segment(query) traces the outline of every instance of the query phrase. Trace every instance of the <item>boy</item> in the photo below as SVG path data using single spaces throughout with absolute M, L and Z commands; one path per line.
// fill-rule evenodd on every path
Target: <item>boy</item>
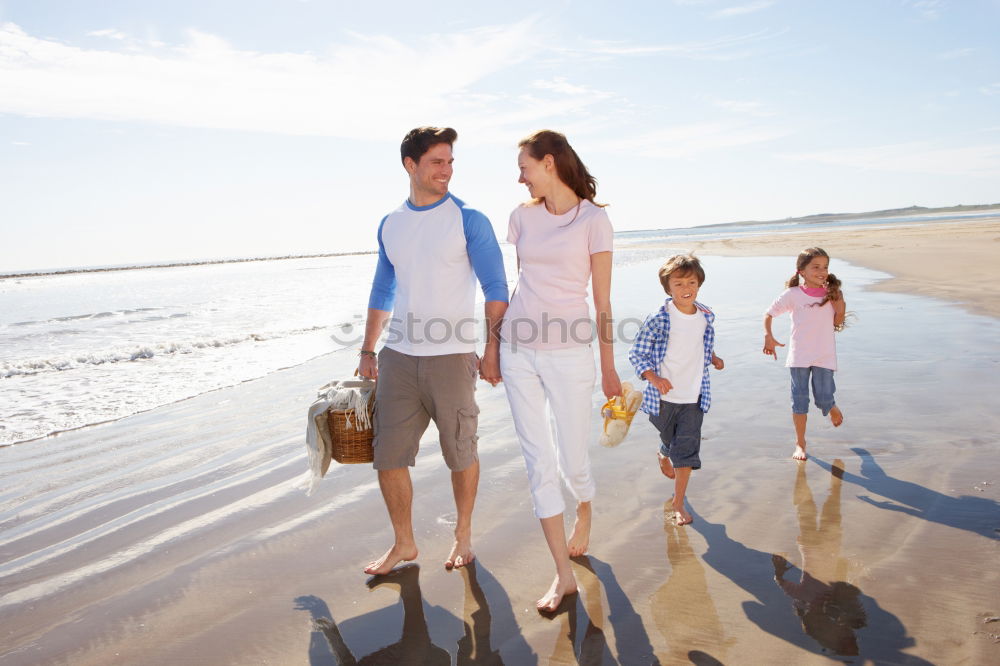
M 699 456 L 702 420 L 710 405 L 709 364 L 722 371 L 725 362 L 714 354 L 714 313 L 695 299 L 706 275 L 698 259 L 689 253 L 672 256 L 659 270 L 659 279 L 668 297 L 664 305 L 656 312 L 648 316 L 638 333 L 628 355 L 637 375 L 647 382 L 641 409 L 660 433 L 661 443 L 658 455 L 661 472 L 676 482 L 672 505 L 676 525 L 686 525 L 694 520 L 684 507 L 685 494 L 691 471 L 701 467 Z

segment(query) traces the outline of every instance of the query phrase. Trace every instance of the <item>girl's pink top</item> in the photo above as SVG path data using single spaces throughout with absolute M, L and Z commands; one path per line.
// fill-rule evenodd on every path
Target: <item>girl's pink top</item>
M 613 250 L 613 229 L 604 209 L 584 199 L 579 206 L 561 215 L 550 214 L 543 204 L 525 204 L 515 209 L 510 216 L 508 241 L 516 246 L 520 267 L 518 282 L 502 324 L 501 337 L 505 342 L 537 350 L 556 349 L 589 345 L 594 337 L 594 326 L 587 300 L 591 269 L 591 254 Z
M 818 296 L 810 296 L 803 287 L 793 287 L 786 290 L 775 300 L 767 311 L 768 316 L 776 317 L 787 312 L 791 317 L 791 330 L 786 367 L 805 367 L 816 366 L 837 371 L 833 305 L 829 302 L 821 306 L 817 305 L 822 301 L 825 291 Z

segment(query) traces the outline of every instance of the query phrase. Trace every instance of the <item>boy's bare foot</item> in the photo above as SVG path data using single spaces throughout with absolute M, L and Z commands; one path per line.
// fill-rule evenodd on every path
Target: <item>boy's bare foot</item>
M 557 574 L 545 595 L 536 601 L 536 607 L 539 612 L 553 612 L 557 610 L 562 601 L 565 596 L 577 593 L 576 579 L 571 576 L 568 581 L 563 582 Z
M 416 559 L 418 552 L 415 545 L 409 546 L 401 546 L 394 544 L 382 557 L 369 563 L 364 570 L 365 573 L 372 575 L 380 575 L 388 573 L 398 564 Z
M 804 444 L 797 444 L 794 452 L 792 455 L 792 459 L 800 461 L 806 461 L 807 457 Z
M 577 513 L 572 533 L 567 544 L 570 557 L 577 557 L 585 554 L 589 546 L 589 537 L 591 529 L 592 507 L 591 502 L 579 502 L 577 508 Z
M 476 558 L 472 550 L 470 540 L 466 539 L 456 539 L 452 549 L 444 565 L 447 570 L 455 568 L 460 568 L 469 564 Z
M 843 414 L 837 406 L 833 406 L 830 411 L 829 414 L 832 423 L 834 427 L 839 427 L 843 422 Z
M 669 458 L 658 451 L 657 454 L 661 471 L 668 479 L 675 479 L 675 472 L 672 464 Z

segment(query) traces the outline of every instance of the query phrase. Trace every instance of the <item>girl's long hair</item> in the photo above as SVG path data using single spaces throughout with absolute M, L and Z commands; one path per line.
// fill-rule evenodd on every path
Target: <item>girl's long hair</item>
M 794 287 L 800 285 L 800 277 L 799 272 L 803 270 L 810 264 L 812 260 L 818 257 L 826 257 L 829 261 L 829 256 L 822 248 L 816 247 L 810 247 L 799 253 L 796 262 L 796 273 L 786 281 L 786 287 Z M 822 301 L 814 305 L 821 306 L 830 301 L 836 301 L 841 299 L 841 282 L 833 273 L 828 273 L 826 284 L 827 292 Z
M 589 172 L 584 164 L 563 134 L 552 130 L 539 130 L 518 142 L 518 148 L 525 148 L 534 160 L 542 160 L 547 155 L 552 155 L 554 160 L 558 177 L 566 185 L 579 197 L 601 207 L 606 205 L 595 202 L 597 180 Z

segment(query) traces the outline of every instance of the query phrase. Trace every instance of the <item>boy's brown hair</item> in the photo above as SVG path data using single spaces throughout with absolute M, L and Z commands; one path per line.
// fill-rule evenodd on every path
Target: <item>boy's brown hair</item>
M 693 273 L 697 278 L 700 286 L 705 282 L 705 273 L 698 258 L 691 254 L 678 254 L 669 258 L 665 264 L 660 268 L 658 273 L 661 284 L 665 292 L 670 296 L 669 280 L 672 275 L 683 276 Z

